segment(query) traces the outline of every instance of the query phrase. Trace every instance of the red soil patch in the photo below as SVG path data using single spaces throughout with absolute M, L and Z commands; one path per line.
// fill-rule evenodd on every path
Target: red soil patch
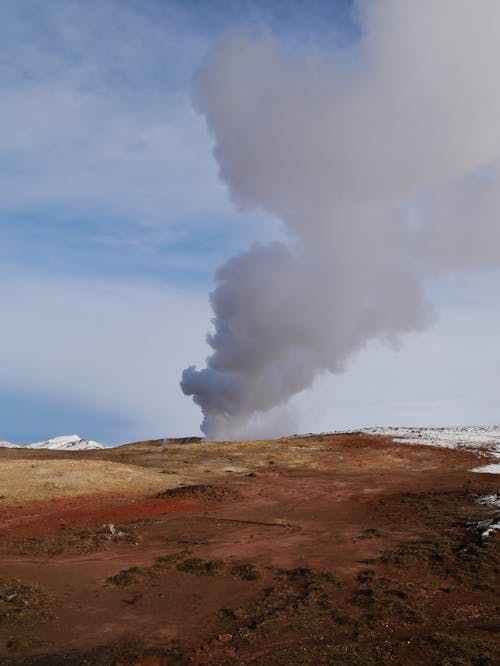
M 85 527 L 94 527 L 107 523 L 128 522 L 144 518 L 150 518 L 172 512 L 180 513 L 195 510 L 201 502 L 190 499 L 160 499 L 148 497 L 126 498 L 119 498 L 107 496 L 93 495 L 79 498 L 75 500 L 64 498 L 52 500 L 48 502 L 34 502 L 21 506 L 0 509 L 0 534 L 8 533 L 12 536 L 32 536 L 57 532 L 63 527 L 67 529 L 77 529 Z

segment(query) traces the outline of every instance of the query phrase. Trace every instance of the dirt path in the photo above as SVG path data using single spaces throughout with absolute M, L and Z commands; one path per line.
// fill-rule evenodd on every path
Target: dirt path
M 323 436 L 265 442 L 197 444 L 165 448 L 154 442 L 107 451 L 70 454 L 10 451 L 0 457 L 3 478 L 9 478 L 9 498 L 0 503 L 0 660 L 2 664 L 367 664 L 458 664 L 493 666 L 500 662 L 499 536 L 483 539 L 468 523 L 491 517 L 493 509 L 476 504 L 477 496 L 499 491 L 497 477 L 467 471 L 478 463 L 476 456 L 463 452 L 393 444 L 387 437 Z M 68 477 L 57 489 L 31 482 L 50 482 L 49 469 Z M 9 476 L 9 466 L 34 470 L 28 489 L 22 476 Z

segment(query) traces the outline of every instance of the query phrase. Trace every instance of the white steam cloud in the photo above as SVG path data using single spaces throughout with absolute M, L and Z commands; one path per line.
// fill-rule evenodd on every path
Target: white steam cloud
M 215 138 L 215 155 L 222 174 L 238 207 L 264 209 L 284 220 L 290 242 L 255 246 L 224 264 L 216 273 L 217 285 L 211 297 L 215 331 L 207 337 L 213 351 L 204 369 L 186 368 L 180 386 L 204 411 L 203 431 L 211 438 L 234 436 L 257 414 L 284 404 L 295 394 L 309 387 L 319 373 L 343 371 L 346 360 L 374 337 L 394 344 L 402 333 L 427 327 L 435 317 L 423 287 L 424 279 L 450 271 L 500 265 L 500 38 L 500 3 L 496 0 L 382 0 L 356 3 L 362 36 L 348 53 L 289 54 L 269 32 L 256 38 L 237 32 L 228 35 L 208 56 L 195 79 L 195 102 Z

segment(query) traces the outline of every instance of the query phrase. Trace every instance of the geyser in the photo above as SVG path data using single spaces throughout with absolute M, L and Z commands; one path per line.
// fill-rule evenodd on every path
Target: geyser
M 264 209 L 282 219 L 290 241 L 256 245 L 218 268 L 212 302 L 215 329 L 207 338 L 213 350 L 204 369 L 186 368 L 181 387 L 203 409 L 203 431 L 211 438 L 235 436 L 255 414 L 273 409 L 308 387 L 321 372 L 343 372 L 346 361 L 373 337 L 392 343 L 406 332 L 427 327 L 435 317 L 423 287 L 423 281 L 456 269 L 476 269 L 500 264 L 500 77 L 498 73 L 500 4 L 495 0 L 473 3 L 468 0 L 383 0 L 356 3 L 361 36 L 347 53 L 289 53 L 270 32 L 254 38 L 238 31 L 227 35 L 206 58 L 194 81 L 194 104 L 204 116 L 215 141 L 215 158 L 238 207 Z

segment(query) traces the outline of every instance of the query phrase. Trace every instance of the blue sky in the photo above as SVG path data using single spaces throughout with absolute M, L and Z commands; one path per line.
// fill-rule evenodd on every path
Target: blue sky
M 0 111 L 0 305 L 2 309 L 0 367 L 0 438 L 22 443 L 69 432 L 110 443 L 198 432 L 199 411 L 177 386 L 184 366 L 202 362 L 208 351 L 203 338 L 210 325 L 208 298 L 215 269 L 222 261 L 257 239 L 265 241 L 281 237 L 280 222 L 261 211 L 237 212 L 218 173 L 205 123 L 191 106 L 191 78 L 211 45 L 227 30 L 239 26 L 255 32 L 267 26 L 294 50 L 317 47 L 333 51 L 358 37 L 349 2 L 299 2 L 127 0 L 50 1 L 0 0 L 0 81 L 2 100 Z M 344 376 L 322 378 L 311 394 L 296 398 L 292 410 L 300 416 L 299 430 L 319 430 L 386 423 L 492 422 L 496 416 L 495 347 L 500 325 L 492 309 L 499 275 L 492 273 L 485 277 L 451 279 L 432 289 L 442 317 L 434 329 L 410 336 L 398 353 L 375 344 L 364 350 Z M 469 382 L 457 389 L 463 368 L 467 368 Z M 431 364 L 437 377 L 428 382 Z

